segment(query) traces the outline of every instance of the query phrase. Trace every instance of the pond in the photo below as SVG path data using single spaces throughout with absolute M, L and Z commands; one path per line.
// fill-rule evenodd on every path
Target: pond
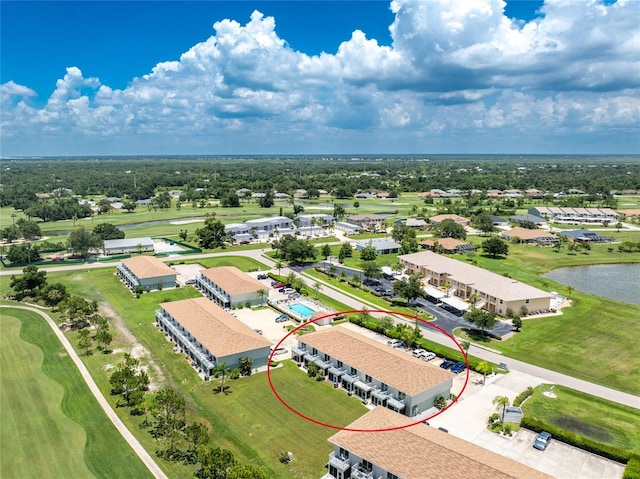
M 611 264 L 607 265 L 595 265 L 560 268 L 547 273 L 544 277 L 572 287 L 579 291 L 633 304 L 640 304 L 640 264 Z

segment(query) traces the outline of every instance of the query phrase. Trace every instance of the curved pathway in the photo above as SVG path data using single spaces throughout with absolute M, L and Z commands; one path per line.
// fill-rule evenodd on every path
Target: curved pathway
M 90 390 L 109 419 L 134 451 L 146 466 L 154 477 L 160 479 L 169 479 L 166 475 L 138 441 L 132 434 L 117 415 L 100 390 L 82 361 L 72 346 L 67 338 L 48 314 L 36 308 L 26 306 L 10 305 L 0 305 L 0 308 L 9 308 L 26 310 L 38 314 L 45 319 L 56 335 L 75 364 Z

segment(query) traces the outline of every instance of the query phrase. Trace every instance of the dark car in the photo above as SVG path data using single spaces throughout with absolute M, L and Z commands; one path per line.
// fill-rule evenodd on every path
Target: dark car
M 453 367 L 456 363 L 455 361 L 447 360 L 445 360 L 441 365 L 440 363 L 440 367 L 444 369 L 449 369 Z
M 457 362 L 450 368 L 451 372 L 456 373 L 456 374 L 462 372 L 466 369 L 466 364 L 463 362 Z
M 284 322 L 290 319 L 288 315 L 284 314 L 282 314 L 274 319 L 276 323 Z
M 363 284 L 367 286 L 377 286 L 381 285 L 380 281 L 373 279 L 372 279 L 369 278 L 364 280 Z
M 538 435 L 534 441 L 533 446 L 536 449 L 544 451 L 548 446 L 551 440 L 551 434 L 545 431 L 541 431 Z
M 266 274 L 258 274 L 257 277 L 258 280 L 263 280 L 268 279 L 268 275 Z

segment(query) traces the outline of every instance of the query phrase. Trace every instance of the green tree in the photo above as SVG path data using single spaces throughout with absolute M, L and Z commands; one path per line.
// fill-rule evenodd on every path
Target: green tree
M 417 275 L 411 275 L 407 278 L 403 278 L 393 283 L 393 290 L 395 295 L 406 299 L 409 305 L 416 299 L 419 297 L 423 297 L 424 293 L 420 279 Z
M 481 329 L 483 335 L 485 335 L 485 330 L 489 330 L 493 328 L 497 322 L 496 316 L 495 312 L 484 311 L 480 309 L 471 309 L 465 313 L 464 317 L 470 322 Z
M 325 260 L 330 256 L 332 252 L 329 244 L 324 244 L 321 249 L 321 253 Z
M 274 197 L 272 192 L 269 188 L 263 197 L 262 197 L 258 200 L 258 204 L 263 208 L 271 208 L 274 204 Z M 294 210 L 295 212 L 295 208 L 294 206 Z
M 15 299 L 19 301 L 27 297 L 36 298 L 39 294 L 41 289 L 47 284 L 46 273 L 45 271 L 39 271 L 36 266 L 31 265 L 24 268 L 21 276 L 11 275 L 10 286 L 13 290 Z
M 60 312 L 69 320 L 71 329 L 83 328 L 91 324 L 98 311 L 98 305 L 96 301 L 88 301 L 81 297 L 73 295 L 67 298 L 59 304 Z
M 358 208 L 360 207 L 360 202 L 357 200 L 353 202 L 353 207 L 357 209 Z
M 158 391 L 154 397 L 151 404 L 151 412 L 155 422 L 152 428 L 152 434 L 156 437 L 162 439 L 167 445 L 168 456 L 171 457 L 172 453 L 176 450 L 177 443 L 181 436 L 186 423 L 186 405 L 184 397 L 178 392 L 169 388 L 163 388 Z
M 361 250 L 360 255 L 360 259 L 363 261 L 375 261 L 377 258 L 377 251 L 375 247 L 370 243 L 370 244 L 366 246 Z
M 253 362 L 252 358 L 248 357 L 241 357 L 240 360 L 240 371 L 241 375 L 245 376 L 249 376 L 252 374 L 253 368 Z
M 232 452 L 226 449 L 216 448 L 209 448 L 201 453 L 198 458 L 200 464 L 200 468 L 195 473 L 196 478 L 201 479 L 228 479 L 228 475 L 233 468 L 238 464 Z
M 113 340 L 113 336 L 109 329 L 108 325 L 105 327 L 100 327 L 96 333 L 94 337 L 95 340 L 101 348 L 106 355 L 109 351 L 109 346 Z
M 3 238 L 9 243 L 11 243 L 19 238 L 20 238 L 20 231 L 18 227 L 14 225 L 11 225 L 1 230 L 2 239 Z
M 196 230 L 195 233 L 199 240 L 199 244 L 202 248 L 209 249 L 213 249 L 224 245 L 224 243 L 226 236 L 224 224 L 220 221 L 210 217 L 206 219 L 203 227 Z
M 26 220 L 22 218 L 16 223 L 19 229 L 21 235 L 25 240 L 30 241 L 41 237 L 41 230 L 39 226 L 36 222 Z
M 381 268 L 377 265 L 375 261 L 365 261 L 361 263 L 361 268 L 366 279 L 371 278 L 381 278 L 382 274 Z
M 187 425 L 184 429 L 184 439 L 187 446 L 186 456 L 184 462 L 188 464 L 195 464 L 200 454 L 209 441 L 209 431 L 205 425 L 197 421 Z
M 79 331 L 78 338 L 78 348 L 85 350 L 85 355 L 89 355 L 89 351 L 92 345 L 91 333 L 88 329 L 84 329 Z
M 419 248 L 419 244 L 417 238 L 415 230 L 409 229 L 404 236 L 403 240 L 401 242 L 401 254 L 408 254 L 417 252 Z
M 40 261 L 42 259 L 37 245 L 29 243 L 24 243 L 22 244 L 10 245 L 6 258 L 12 263 L 32 263 Z
M 67 241 L 67 245 L 73 255 L 83 258 L 88 257 L 91 250 L 101 247 L 103 243 L 99 236 L 93 234 L 86 231 L 84 227 L 82 226 L 73 231 L 70 235 Z
M 125 212 L 130 213 L 134 211 L 137 207 L 137 205 L 135 202 L 131 201 L 124 201 L 123 204 L 122 208 Z
M 115 239 L 121 239 L 125 237 L 125 233 L 112 224 L 108 223 L 102 223 L 97 225 L 93 230 L 93 234 L 97 236 L 101 241 Z
M 338 204 L 334 204 L 333 211 L 333 215 L 336 220 L 340 221 L 344 219 L 346 215 L 346 211 L 343 205 Z M 347 197 L 350 196 L 349 194 Z
M 115 370 L 109 380 L 112 395 L 119 395 L 123 398 L 119 405 L 124 406 L 134 406 L 142 400 L 141 394 L 148 389 L 150 382 L 147 373 L 141 369 L 139 361 L 126 352 L 123 361 L 117 364 Z
M 481 361 L 476 367 L 476 371 L 477 371 L 482 374 L 483 374 L 483 385 L 487 384 L 486 383 L 486 375 L 493 372 L 493 368 L 492 367 L 488 362 L 484 361 Z
M 477 215 L 472 219 L 471 224 L 477 229 L 483 233 L 490 233 L 496 230 L 493 224 L 491 217 L 488 213 L 484 212 Z
M 353 255 L 353 250 L 351 244 L 348 242 L 343 242 L 340 248 L 338 256 L 339 260 L 342 264 L 347 257 L 352 257 Z
M 231 193 L 221 199 L 221 205 L 224 207 L 239 207 L 240 205 L 240 199 L 236 193 L 233 192 Z
M 482 242 L 482 248 L 484 252 L 488 254 L 492 257 L 496 258 L 500 256 L 508 256 L 509 246 L 507 242 L 497 237 L 492 237 L 487 239 Z
M 227 366 L 225 361 L 217 365 L 213 372 L 213 376 L 217 378 L 217 377 L 221 377 L 221 383 L 218 389 L 219 392 L 225 392 L 225 378 L 230 374 L 230 370 Z
M 446 219 L 432 227 L 432 233 L 437 237 L 442 238 L 449 237 L 462 240 L 466 239 L 466 231 L 463 226 L 450 219 Z
M 243 465 L 236 464 L 228 473 L 225 479 L 270 479 L 268 475 L 259 467 L 251 464 Z
M 510 405 L 510 401 L 508 397 L 504 396 L 496 396 L 492 402 L 496 406 L 496 410 L 500 412 L 500 420 L 501 424 L 504 424 L 504 417 L 506 409 Z
M 515 316 L 512 320 L 512 324 L 515 329 L 519 332 L 521 330 L 523 323 L 523 322 L 520 316 Z
M 388 331 L 393 328 L 394 324 L 393 320 L 390 316 L 386 315 L 384 316 L 378 320 L 378 327 L 381 332 L 386 335 L 387 331 Z
M 308 259 L 314 260 L 315 258 L 316 251 L 314 247 L 309 241 L 296 238 L 292 235 L 285 235 L 282 239 L 273 242 L 272 247 L 278 251 L 280 257 L 285 260 L 292 263 L 301 263 Z
M 319 298 L 319 292 L 322 288 L 322 284 L 318 282 L 315 282 L 313 287 L 315 291 L 315 299 L 318 300 Z
M 60 283 L 55 283 L 51 284 L 46 284 L 44 287 L 40 289 L 39 294 L 40 298 L 49 306 L 54 307 L 68 297 L 68 293 L 64 284 Z

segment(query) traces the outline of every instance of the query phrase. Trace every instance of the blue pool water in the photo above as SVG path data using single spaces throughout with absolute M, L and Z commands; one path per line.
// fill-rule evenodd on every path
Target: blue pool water
M 301 316 L 306 318 L 307 317 L 311 316 L 311 314 L 315 312 L 315 310 L 303 304 L 298 303 L 294 303 L 290 305 L 289 304 L 289 309 L 293 311 Z

